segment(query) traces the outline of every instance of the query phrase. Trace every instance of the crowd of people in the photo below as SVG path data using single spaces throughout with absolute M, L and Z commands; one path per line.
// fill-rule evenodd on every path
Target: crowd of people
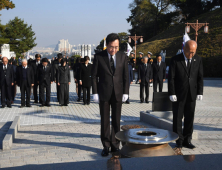
M 83 100 L 84 105 L 90 105 L 90 92 L 92 84 L 91 79 L 92 69 L 92 65 L 88 56 L 81 58 L 77 58 L 75 64 L 73 58 L 71 59 L 59 53 L 56 58 L 52 58 L 50 62 L 47 58 L 41 58 L 40 54 L 35 54 L 35 60 L 18 58 L 18 62 L 13 56 L 9 60 L 5 57 L 1 58 L 2 67 L 0 65 L 1 97 L 2 108 L 6 107 L 6 106 L 10 108 L 15 99 L 17 88 L 19 85 L 21 94 L 21 107 L 31 107 L 30 100 L 31 93 L 33 90 L 34 99 L 34 103 L 40 103 L 42 107 L 46 106 L 50 107 L 51 86 L 52 82 L 56 83 L 57 95 L 57 100 L 61 106 L 67 106 L 69 103 L 69 86 L 71 83 L 70 72 L 70 68 L 73 69 L 73 73 L 76 86 L 76 92 L 78 97 L 77 102 Z M 149 103 L 149 91 L 150 83 L 153 83 L 153 88 L 154 92 L 157 92 L 157 84 L 159 84 L 159 92 L 162 92 L 163 84 L 166 74 L 166 66 L 162 59 L 161 55 L 156 55 L 157 62 L 153 63 L 153 59 L 151 57 L 152 53 L 150 51 L 146 57 L 141 51 L 136 64 L 135 61 L 135 53 L 131 51 L 131 54 L 128 58 L 129 86 L 134 80 L 140 83 L 140 103 L 144 102 Z M 130 104 L 129 96 L 125 103 Z M 144 88 L 146 96 L 144 98 Z M 71 67 L 68 67 L 70 63 Z

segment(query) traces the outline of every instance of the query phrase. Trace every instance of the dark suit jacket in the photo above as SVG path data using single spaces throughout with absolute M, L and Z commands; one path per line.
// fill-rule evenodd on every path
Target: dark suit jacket
M 31 61 L 31 65 L 33 70 L 34 77 L 34 81 L 37 82 L 37 73 L 38 67 L 41 63 L 41 60 L 40 63 L 37 67 L 36 62 L 36 60 L 32 60 L 34 61 Z
M 153 63 L 153 68 L 152 66 L 153 70 L 153 80 L 155 81 L 160 80 L 158 81 L 163 81 L 163 79 L 166 79 L 166 64 L 165 63 L 161 61 L 160 67 L 159 65 L 158 67 L 157 63 Z
M 80 73 L 80 79 L 82 82 L 82 86 L 85 87 L 90 87 L 91 85 L 91 74 L 92 66 L 93 65 L 89 64 L 88 65 L 86 68 L 85 64 L 81 64 Z
M 168 91 L 169 95 L 176 95 L 178 100 L 178 101 L 182 101 L 186 96 L 188 89 L 190 89 L 192 101 L 196 100 L 196 96 L 199 95 L 203 95 L 203 66 L 201 57 L 200 57 L 196 55 L 192 58 L 190 71 L 190 75 L 188 74 L 184 57 L 183 53 L 176 56 L 172 57 L 171 62 L 169 69 L 168 86 Z
M 27 67 L 27 77 L 28 87 L 29 85 L 31 88 L 31 84 L 34 84 L 34 75 L 32 67 L 28 66 Z M 22 66 L 18 66 L 17 69 L 16 74 L 16 78 L 17 82 L 16 82 L 18 86 L 21 86 L 22 80 L 23 82 L 23 77 Z
M 145 65 L 143 64 L 140 65 L 138 69 L 138 79 L 142 81 L 141 82 L 142 84 L 149 83 L 149 82 L 152 78 L 152 67 L 151 65 L 147 63 L 147 68 L 145 71 Z
M 57 74 L 56 83 L 60 83 L 60 84 L 64 83 L 68 83 L 71 82 L 70 75 L 70 71 L 68 67 L 67 68 L 67 64 L 64 68 L 64 66 L 59 66 L 58 69 Z
M 133 71 L 131 63 L 128 63 L 128 67 L 129 75 L 129 86 L 132 81 L 133 83 Z
M 7 64 L 7 66 L 6 77 L 4 72 L 3 69 L 3 64 L 0 64 L 0 86 L 1 84 L 1 87 L 6 79 L 6 82 L 7 86 L 11 86 L 12 83 L 14 83 L 14 73 L 12 65 Z
M 74 79 L 77 79 L 77 81 L 80 80 L 80 71 L 81 63 L 75 63 L 74 66 L 74 70 L 73 68 L 74 72 Z
M 48 64 L 46 68 L 46 71 L 43 70 L 43 66 L 41 63 L 38 67 L 37 72 L 37 79 L 39 82 L 39 84 L 41 84 L 45 81 L 43 80 L 46 80 L 46 84 L 49 85 L 50 85 L 53 80 L 54 82 L 54 72 L 53 68 L 51 64 Z
M 114 74 L 113 74 L 109 63 L 109 59 L 108 55 L 107 50 L 105 50 L 101 52 L 96 54 L 94 58 L 92 70 L 92 86 L 93 94 L 99 94 L 99 97 L 101 101 L 109 101 L 111 97 L 114 88 L 114 90 L 115 96 L 117 101 L 122 101 L 122 98 L 123 94 L 129 94 L 129 75 L 128 70 L 127 57 L 124 53 L 120 52 L 116 52 L 116 66 Z

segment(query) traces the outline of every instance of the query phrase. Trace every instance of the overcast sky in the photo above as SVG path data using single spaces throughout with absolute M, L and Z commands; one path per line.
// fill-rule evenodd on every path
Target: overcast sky
M 97 45 L 106 35 L 112 32 L 118 33 L 121 32 L 127 32 L 131 27 L 129 23 L 127 23 L 126 18 L 128 18 L 130 14 L 128 7 L 132 0 L 114 0 L 110 1 L 106 0 L 12 0 L 15 5 L 14 9 L 0 11 L 1 15 L 0 19 L 2 24 L 6 24 L 8 21 L 13 19 L 17 16 L 25 21 L 28 25 L 32 25 L 33 30 L 36 34 L 36 38 L 37 47 L 43 47 L 51 45 L 57 44 L 59 39 L 69 39 L 70 44 L 74 45 L 83 44 L 93 44 Z

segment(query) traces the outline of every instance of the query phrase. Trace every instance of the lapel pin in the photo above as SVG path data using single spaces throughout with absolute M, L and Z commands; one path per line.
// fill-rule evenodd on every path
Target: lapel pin
M 196 61 L 196 59 L 193 60 Z

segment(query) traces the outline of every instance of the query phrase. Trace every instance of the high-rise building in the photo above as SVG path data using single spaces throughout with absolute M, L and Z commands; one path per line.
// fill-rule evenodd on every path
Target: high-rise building
M 72 52 L 71 51 L 72 46 L 69 44 L 68 39 L 67 40 L 61 39 L 63 40 L 59 40 L 58 43 L 55 48 L 55 51 L 57 51 L 61 52 L 66 51 L 68 53 Z

